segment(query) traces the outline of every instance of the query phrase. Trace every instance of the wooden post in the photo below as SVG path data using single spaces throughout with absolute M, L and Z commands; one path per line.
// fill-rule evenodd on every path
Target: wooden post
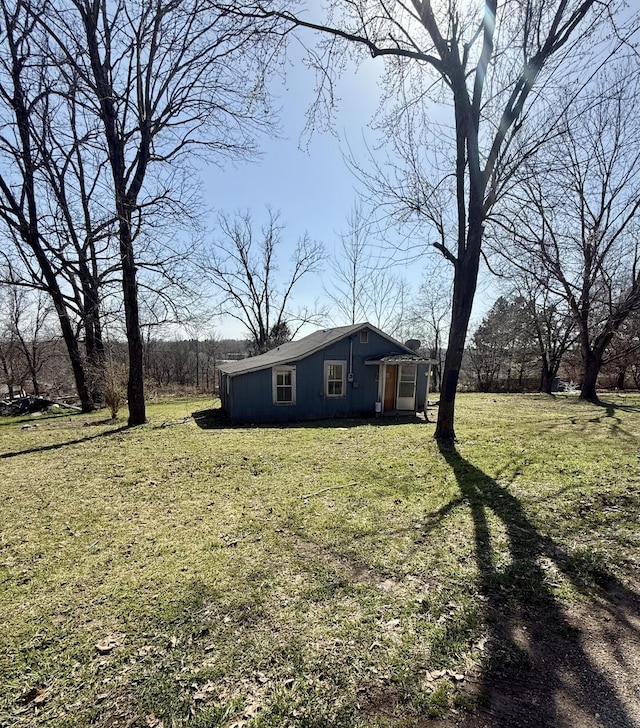
M 431 361 L 429 361 L 426 375 L 427 377 L 426 393 L 425 397 L 424 410 L 425 419 L 427 422 L 429 421 L 428 416 L 428 408 L 430 388 L 431 378 L 431 370 L 432 366 Z

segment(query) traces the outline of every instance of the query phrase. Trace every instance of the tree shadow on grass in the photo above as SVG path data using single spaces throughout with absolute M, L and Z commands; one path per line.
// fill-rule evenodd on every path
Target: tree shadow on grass
M 554 593 L 544 563 L 549 563 L 593 599 L 594 612 L 614 614 L 617 629 L 605 627 L 606 615 L 595 625 L 603 643 L 595 652 L 609 651 L 619 667 L 631 671 L 638 642 L 637 618 L 640 613 L 640 597 L 604 570 L 591 564 L 591 584 L 583 579 L 575 560 L 534 527 L 518 500 L 494 480 L 461 456 L 457 450 L 441 447 L 441 454 L 452 469 L 473 518 L 476 559 L 480 574 L 479 588 L 486 602 L 486 618 L 490 633 L 490 654 L 480 682 L 480 707 L 492 728 L 595 726 L 610 728 L 635 728 L 640 715 L 633 715 L 616 688 L 617 677 L 594 660 L 592 651 L 585 643 L 580 624 L 565 611 Z M 506 569 L 497 566 L 493 548 L 490 511 L 498 518 L 507 535 L 510 563 Z M 467 725 L 479 725 L 473 718 Z
M 226 412 L 220 408 L 213 408 L 193 412 L 192 416 L 197 426 L 202 429 L 245 429 L 249 428 L 272 429 L 322 429 L 351 428 L 369 425 L 376 426 L 382 426 L 402 424 L 432 424 L 419 413 L 410 412 L 406 414 L 392 414 L 379 417 L 338 417 L 326 419 L 304 420 L 299 420 L 283 422 L 263 422 L 257 423 L 232 421 Z
M 633 413 L 633 412 L 640 413 L 640 405 L 636 404 L 630 404 L 625 402 L 613 401 L 608 401 L 601 399 L 593 405 L 595 406 L 605 408 L 608 416 L 613 416 L 617 410 Z
M 127 425 L 123 425 L 114 429 L 77 439 L 40 446 L 24 450 L 4 453 L 0 453 L 0 459 L 6 459 L 36 453 L 56 450 L 68 446 L 75 445 L 111 436 L 130 429 Z

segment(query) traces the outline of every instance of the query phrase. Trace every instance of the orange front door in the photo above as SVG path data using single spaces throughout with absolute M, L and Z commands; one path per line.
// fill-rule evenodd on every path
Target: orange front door
M 396 399 L 397 375 L 397 365 L 386 365 L 384 396 L 384 411 L 387 411 L 395 409 Z

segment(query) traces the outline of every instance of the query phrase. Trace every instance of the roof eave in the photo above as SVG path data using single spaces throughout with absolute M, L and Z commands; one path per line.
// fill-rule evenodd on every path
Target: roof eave
M 275 366 L 284 366 L 294 362 L 301 361 L 343 338 L 355 335 L 364 329 L 369 329 L 389 341 L 403 351 L 410 354 L 415 354 L 414 351 L 368 322 L 356 325 L 347 332 L 343 332 L 341 336 L 338 336 L 334 339 L 320 343 L 315 347 L 307 351 L 301 356 L 293 356 L 272 362 L 271 364 L 264 364 L 249 368 L 236 372 L 230 372 L 226 371 L 224 365 L 219 366 L 219 370 L 233 378 L 233 377 L 255 372 L 264 369 L 269 369 Z M 350 328 L 348 327 L 339 327 L 342 328 Z
M 293 356 L 278 360 L 269 365 L 260 365 L 237 372 L 226 372 L 223 366 L 218 367 L 220 370 L 232 377 L 255 372 L 264 369 L 272 368 L 273 366 L 286 365 L 303 360 L 341 339 L 358 333 L 365 328 L 370 328 L 388 339 L 393 340 L 370 324 L 366 323 L 356 326 L 348 332 L 343 332 L 342 335 L 330 340 L 322 342 L 312 349 L 308 350 L 301 356 Z

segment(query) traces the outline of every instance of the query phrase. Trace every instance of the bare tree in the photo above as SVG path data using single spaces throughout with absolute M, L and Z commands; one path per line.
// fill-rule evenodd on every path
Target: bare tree
M 371 243 L 371 227 L 361 203 L 357 203 L 349 215 L 347 232 L 340 235 L 340 243 L 332 255 L 328 281 L 323 288 L 335 309 L 331 319 L 353 324 L 366 320 L 391 333 L 400 335 L 405 325 L 409 291 L 406 281 L 395 269 L 394 263 L 386 257 Z
M 523 300 L 531 320 L 532 333 L 537 344 L 540 361 L 540 377 L 539 390 L 544 393 L 551 394 L 553 387 L 553 383 L 557 376 L 564 356 L 576 344 L 577 328 L 574 319 L 564 299 L 554 294 L 548 284 L 541 285 L 540 281 L 545 278 L 536 278 L 524 271 L 517 271 L 514 278 L 513 294 Z
M 368 274 L 367 286 L 365 290 L 365 303 L 368 314 L 366 318 L 379 328 L 399 338 L 405 335 L 407 311 L 411 297 L 410 287 L 405 278 L 388 266 L 388 262 L 380 261 L 377 263 L 373 262 Z
M 46 350 L 54 336 L 48 324 L 52 309 L 43 292 L 39 291 L 28 300 L 25 291 L 12 286 L 11 291 L 11 323 L 15 337 L 20 349 L 30 381 L 33 394 L 38 397 L 41 393 L 39 382 L 39 375 L 46 361 Z
M 8 220 L 38 260 L 35 275 L 44 277 L 64 328 L 74 328 L 64 302 L 68 294 L 58 282 L 42 245 L 42 234 L 38 226 L 40 206 L 31 190 L 42 167 L 37 155 L 38 148 L 28 130 L 32 108 L 26 99 L 34 88 L 23 81 L 34 60 L 43 60 L 47 70 L 43 99 L 73 98 L 92 137 L 79 137 L 66 163 L 75 163 L 79 151 L 101 155 L 96 163 L 101 172 L 100 192 L 115 225 L 129 355 L 128 403 L 130 425 L 145 422 L 142 345 L 140 332 L 138 235 L 152 212 L 176 204 L 175 170 L 195 144 L 222 157 L 248 157 L 256 153 L 255 134 L 273 127 L 264 78 L 278 36 L 265 34 L 264 24 L 240 20 L 238 16 L 192 0 L 144 1 L 133 6 L 123 0 L 72 0 L 68 3 L 27 0 L 3 1 L 5 38 L 11 63 L 6 66 L 5 98 L 14 115 L 19 139 L 17 164 L 26 175 L 23 194 L 16 195 L 10 182 L 2 187 Z M 55 196 L 61 192 L 60 167 L 48 168 L 48 183 L 58 185 Z M 71 359 L 79 380 L 82 360 L 79 351 L 71 351 Z M 82 401 L 88 400 L 86 383 L 78 382 Z M 64 339 L 73 339 L 70 329 Z
M 10 400 L 14 398 L 16 387 L 20 385 L 21 377 L 19 371 L 19 344 L 13 324 L 12 305 L 12 298 L 11 291 L 8 286 L 1 286 L 0 291 L 0 364 L 2 368 L 2 376 Z
M 58 336 L 50 325 L 52 310 L 50 299 L 42 292 L 5 284 L 0 287 L 0 362 L 11 399 L 17 386 L 22 390 L 29 388 L 32 393 L 37 396 L 41 395 L 40 376 L 44 366 L 50 363 Z
M 79 79 L 74 75 L 56 74 L 53 79 L 48 71 L 50 86 L 55 78 L 56 88 L 45 96 L 42 103 L 31 105 L 30 127 L 40 158 L 39 191 L 48 204 L 41 206 L 42 243 L 59 279 L 64 280 L 68 303 L 78 322 L 77 335 L 83 339 L 91 396 L 94 404 L 101 404 L 104 357 L 103 326 L 104 302 L 116 289 L 120 269 L 117 253 L 117 220 L 113 207 L 104 197 L 104 191 L 108 186 L 108 160 L 100 146 L 100 131 L 96 118 L 87 113 L 79 92 Z M 42 65 L 49 63 L 43 56 Z
M 393 208 L 404 220 L 418 216 L 436 235 L 431 242 L 454 267 L 451 323 L 436 434 L 443 441 L 454 440 L 455 395 L 482 253 L 485 224 L 511 175 L 533 150 L 514 144 L 524 116 L 558 71 L 570 72 L 577 61 L 584 68 L 587 37 L 594 48 L 594 31 L 606 23 L 614 9 L 612 3 L 600 4 L 592 0 L 565 0 L 540 6 L 532 2 L 498 4 L 497 0 L 467 6 L 453 0 L 435 4 L 428 0 L 392 4 L 378 0 L 337 0 L 331 4 L 329 15 L 315 22 L 288 11 L 274 11 L 255 2 L 254 13 L 262 17 L 276 17 L 284 23 L 321 32 L 326 38 L 315 54 L 321 94 L 314 110 L 334 103 L 332 80 L 345 65 L 340 50 L 359 48 L 365 54 L 386 59 L 386 113 L 381 120 L 385 138 L 401 142 L 405 152 L 381 178 L 372 175 L 373 191 L 379 181 L 378 199 Z M 450 195 L 455 202 L 453 236 L 449 233 L 438 202 Z M 446 114 L 448 103 L 451 107 L 452 134 L 438 117 L 429 118 L 434 108 Z M 439 151 L 435 158 L 425 159 L 425 136 L 431 134 L 431 150 Z
M 293 291 L 303 277 L 318 271 L 325 254 L 323 245 L 310 239 L 306 234 L 299 239 L 292 255 L 290 270 L 286 275 L 279 275 L 277 261 L 284 228 L 277 213 L 269 211 L 267 223 L 263 226 L 257 241 L 250 213 L 239 214 L 232 218 L 225 215 L 219 215 L 219 225 L 222 236 L 208 257 L 202 263 L 203 274 L 223 294 L 219 311 L 239 321 L 247 330 L 257 353 L 262 353 L 272 346 L 274 336 L 282 336 L 285 324 L 291 337 L 306 323 L 318 323 L 325 313 L 304 308 L 295 310 L 291 308 Z
M 578 332 L 583 364 L 581 398 L 597 402 L 596 382 L 601 368 L 607 360 L 607 350 L 627 317 L 640 308 L 640 149 L 637 144 L 640 133 L 640 85 L 636 69 L 620 68 L 614 76 L 607 75 L 602 83 L 576 105 L 572 114 L 564 117 L 560 135 L 540 153 L 536 166 L 530 164 L 520 186 L 511 191 L 514 200 L 509 217 L 503 218 L 503 225 L 512 235 L 516 253 L 510 256 L 513 265 L 529 272 L 539 284 L 563 299 L 571 312 Z
M 51 296 L 72 367 L 76 387 L 83 411 L 90 411 L 94 408 L 75 326 L 74 315 L 57 260 L 49 254 L 52 249 L 62 249 L 65 241 L 56 241 L 51 246 L 42 232 L 47 199 L 40 186 L 42 162 L 42 146 L 34 129 L 35 108 L 47 103 L 51 90 L 51 84 L 45 73 L 45 65 L 38 50 L 36 24 L 33 15 L 42 8 L 23 2 L 5 2 L 0 3 L 2 26 L 0 50 L 0 114 L 4 123 L 0 146 L 4 164 L 0 173 L 0 218 L 6 226 L 8 237 L 13 241 L 27 276 L 23 277 L 8 255 L 4 253 L 8 281 L 12 284 L 28 284 L 43 289 Z
M 347 220 L 347 231 L 340 234 L 340 244 L 334 249 L 329 272 L 329 279 L 325 287 L 325 292 L 335 309 L 337 315 L 331 317 L 353 324 L 366 319 L 365 292 L 367 279 L 371 261 L 371 253 L 368 243 L 369 232 L 366 218 L 361 204 L 356 202 Z
M 8 236 L 15 244 L 15 256 L 3 251 L 8 273 L 6 280 L 12 284 L 46 291 L 54 302 L 75 375 L 77 391 L 85 412 L 101 400 L 101 371 L 104 354 L 102 332 L 106 298 L 112 313 L 122 312 L 114 297 L 121 268 L 118 251 L 118 224 L 113 196 L 104 192 L 111 190 L 109 153 L 102 138 L 101 120 L 87 101 L 87 86 L 81 74 L 52 51 L 61 36 L 53 42 L 37 6 L 33 2 L 2 0 L 2 11 L 6 32 L 0 36 L 2 60 L 0 113 L 5 124 L 0 146 L 4 164 L 0 189 L 0 216 L 8 228 Z M 179 236 L 178 216 L 185 217 L 185 207 L 192 204 L 192 196 L 187 199 L 180 168 L 172 167 L 170 176 L 154 182 L 163 186 L 147 208 L 148 197 L 140 208 L 134 236 L 138 248 L 137 267 L 144 274 L 136 280 L 142 297 L 150 286 L 176 310 L 176 281 L 180 280 L 179 254 L 162 246 L 169 235 L 162 217 L 172 217 L 171 237 Z M 157 284 L 158 272 L 164 273 L 162 285 Z M 55 16 L 55 8 L 48 4 L 45 9 Z M 175 198 L 177 189 L 182 199 Z
M 256 59 L 258 29 L 198 2 L 142 2 L 133 13 L 123 0 L 108 4 L 102 0 L 71 0 L 76 13 L 69 22 L 64 11 L 47 18 L 47 27 L 64 39 L 58 44 L 68 64 L 85 80 L 87 99 L 100 119 L 109 153 L 115 206 L 118 222 L 124 305 L 129 357 L 129 377 L 127 389 L 130 426 L 145 422 L 143 379 L 143 343 L 141 339 L 134 241 L 140 211 L 163 194 L 144 187 L 150 166 L 174 162 L 194 142 L 204 142 L 203 130 L 218 135 L 205 141 L 219 152 L 241 156 L 253 152 L 252 134 L 270 118 L 259 114 L 265 111 L 265 97 L 242 83 L 237 63 L 248 72 Z M 258 63 L 258 82 L 263 64 Z M 74 21 L 80 21 L 80 32 Z
M 444 347 L 446 334 L 449 324 L 451 292 L 451 282 L 445 271 L 436 267 L 429 270 L 419 288 L 416 298 L 411 304 L 408 317 L 410 322 L 413 334 L 421 340 L 423 349 L 426 349 L 429 358 L 438 362 L 435 366 L 434 379 L 435 385 L 439 390 L 444 359 Z
M 627 317 L 616 333 L 607 349 L 606 360 L 603 364 L 602 374 L 609 376 L 609 386 L 621 391 L 630 385 L 640 389 L 640 307 Z M 631 379 L 627 379 L 628 375 L 631 375 Z

